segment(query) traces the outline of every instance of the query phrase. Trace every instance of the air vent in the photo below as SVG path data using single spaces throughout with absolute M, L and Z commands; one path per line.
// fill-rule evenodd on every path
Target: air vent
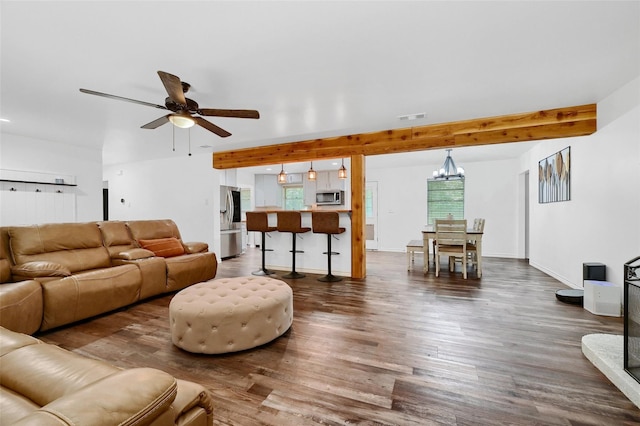
M 426 113 L 414 113 L 416 114 L 411 114 L 398 116 L 398 119 L 401 120 L 412 120 L 426 118 Z

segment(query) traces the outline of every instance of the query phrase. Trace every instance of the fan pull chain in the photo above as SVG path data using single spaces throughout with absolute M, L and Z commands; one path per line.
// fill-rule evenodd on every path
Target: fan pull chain
M 189 156 L 193 155 L 191 153 L 191 137 L 190 139 L 191 128 L 189 128 L 188 131 L 188 135 L 189 151 L 188 156 Z
M 172 141 L 173 149 L 172 149 L 175 153 L 175 126 L 172 126 L 172 136 L 173 134 Z

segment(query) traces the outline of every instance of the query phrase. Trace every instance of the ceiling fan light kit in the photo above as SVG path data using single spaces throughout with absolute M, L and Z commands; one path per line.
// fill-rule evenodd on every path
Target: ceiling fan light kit
M 259 119 L 259 112 L 255 110 L 245 110 L 200 108 L 196 102 L 184 95 L 191 87 L 189 83 L 183 82 L 177 76 L 161 71 L 157 71 L 168 95 L 164 106 L 137 100 L 81 88 L 82 93 L 90 94 L 139 104 L 173 112 L 141 126 L 145 129 L 154 129 L 168 122 L 180 128 L 190 128 L 196 124 L 222 137 L 229 137 L 231 133 L 221 128 L 202 117 L 216 116 L 222 117 Z
M 169 121 L 175 126 L 181 128 L 189 128 L 195 125 L 195 121 L 188 115 L 180 114 L 174 114 L 169 116 Z

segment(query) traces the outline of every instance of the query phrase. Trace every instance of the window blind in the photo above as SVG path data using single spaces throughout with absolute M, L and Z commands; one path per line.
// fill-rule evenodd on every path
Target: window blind
M 434 225 L 436 219 L 446 219 L 450 213 L 454 219 L 464 219 L 464 179 L 452 179 L 448 180 L 427 180 L 427 224 Z

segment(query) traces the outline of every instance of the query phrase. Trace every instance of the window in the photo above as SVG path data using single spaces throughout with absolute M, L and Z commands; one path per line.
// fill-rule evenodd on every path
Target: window
M 283 186 L 284 196 L 284 210 L 302 210 L 304 207 L 304 200 L 303 187 L 290 185 L 290 186 Z
M 435 219 L 446 219 L 450 213 L 454 219 L 464 219 L 464 179 L 452 179 L 448 180 L 427 180 L 427 224 L 435 225 Z
M 366 189 L 365 192 L 365 206 L 366 218 L 370 218 L 374 217 L 373 206 L 373 191 L 370 189 Z

